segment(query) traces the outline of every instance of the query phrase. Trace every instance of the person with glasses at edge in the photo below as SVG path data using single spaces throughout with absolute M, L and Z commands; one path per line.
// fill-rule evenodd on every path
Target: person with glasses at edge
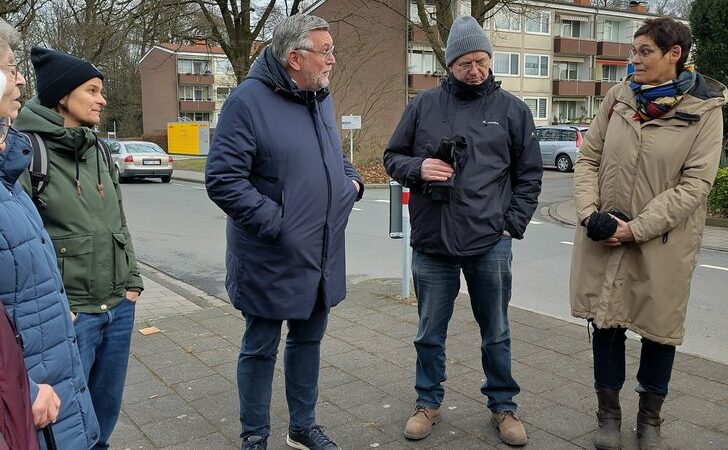
M 245 450 L 265 450 L 270 433 L 270 407 L 273 377 L 283 321 L 287 321 L 288 332 L 285 345 L 284 364 L 286 395 L 290 419 L 286 441 L 290 447 L 305 450 L 336 450 L 340 448 L 316 421 L 321 341 L 325 333 L 330 309 L 344 299 L 346 293 L 345 254 L 345 228 L 354 204 L 363 194 L 363 180 L 343 154 L 332 102 L 328 89 L 330 72 L 336 61 L 328 23 L 319 17 L 297 14 L 283 20 L 274 30 L 271 43 L 258 58 L 246 78 L 229 96 L 222 109 L 206 166 L 206 184 L 208 195 L 227 215 L 226 287 L 233 305 L 243 313 L 245 323 L 237 369 L 242 445 Z
M 660 432 L 662 406 L 667 395 L 677 345 L 682 343 L 691 282 L 701 244 L 706 215 L 706 201 L 718 169 L 723 135 L 722 107 L 728 99 L 728 90 L 721 84 L 696 72 L 694 67 L 687 63 L 693 39 L 687 26 L 670 18 L 647 19 L 634 35 L 631 60 L 635 72 L 609 91 L 589 129 L 575 165 L 574 192 L 576 213 L 581 224 L 576 230 L 571 267 L 570 294 L 572 315 L 587 320 L 593 328 L 594 383 L 598 407 L 598 427 L 593 444 L 599 450 L 616 450 L 622 447 L 620 393 L 626 378 L 625 349 L 626 329 L 641 335 L 641 352 L 636 376 L 639 399 L 636 433 L 640 450 L 656 450 L 668 447 Z
M 0 449 L 4 438 L 10 449 L 26 449 L 45 448 L 45 440 L 40 430 L 51 425 L 58 449 L 91 449 L 98 438 L 99 428 L 82 369 L 68 302 L 56 261 L 56 255 L 53 244 L 31 199 L 19 182 L 19 177 L 27 171 L 31 157 L 30 144 L 25 137 L 9 126 L 19 113 L 21 89 L 27 84 L 24 76 L 18 72 L 14 52 L 20 41 L 20 33 L 0 18 L 0 70 L 7 82 L 0 103 L 0 182 L 0 299 L 22 348 L 27 376 L 26 381 L 11 378 L 4 365 L 0 386 L 0 395 L 25 392 L 32 406 L 32 423 L 39 431 L 31 438 L 22 434 L 0 436 Z M 16 403 L 5 403 L 11 410 L 20 406 Z M 8 417 L 0 410 L 0 421 Z M 0 358 L 8 357 L 4 350 Z M 0 316 L 0 325 L 6 319 Z M 4 428 L 4 424 L 0 424 L 0 433 Z M 9 383 L 10 392 L 4 386 Z
M 472 311 L 480 330 L 482 363 L 486 380 L 481 389 L 491 413 L 491 420 L 504 444 L 516 446 L 526 445 L 528 438 L 524 427 L 516 414 L 517 405 L 514 399 L 521 389 L 512 376 L 508 307 L 511 295 L 512 239 L 521 239 L 538 203 L 543 169 L 531 111 L 524 102 L 502 89 L 491 72 L 492 46 L 484 30 L 472 16 L 456 18 L 449 34 L 445 54 L 449 74 L 440 86 L 421 93 L 409 103 L 384 153 L 384 166 L 392 178 L 410 189 L 410 212 L 413 280 L 418 303 L 419 327 L 414 343 L 417 355 L 415 385 L 416 409 L 405 425 L 404 437 L 416 440 L 426 438 L 440 418 L 446 377 L 445 345 L 448 325 L 460 287 L 461 271 L 467 283 Z

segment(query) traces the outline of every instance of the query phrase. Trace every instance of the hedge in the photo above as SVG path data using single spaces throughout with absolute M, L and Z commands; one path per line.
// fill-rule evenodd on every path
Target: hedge
M 708 209 L 711 214 L 722 215 L 728 215 L 728 167 L 725 167 L 718 170 L 718 173 L 712 189 L 708 198 Z

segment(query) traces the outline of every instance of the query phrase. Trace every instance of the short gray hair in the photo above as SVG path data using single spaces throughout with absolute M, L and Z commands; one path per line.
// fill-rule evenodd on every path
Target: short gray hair
M 0 17 L 0 48 L 9 48 L 14 51 L 19 47 L 21 40 L 21 35 L 19 31 L 18 31 L 4 20 Z
M 271 46 L 271 50 L 274 57 L 286 68 L 288 68 L 287 59 L 289 52 L 297 48 L 310 48 L 312 45 L 309 35 L 312 31 L 329 29 L 329 25 L 324 19 L 312 15 L 296 14 L 286 18 L 274 28 Z

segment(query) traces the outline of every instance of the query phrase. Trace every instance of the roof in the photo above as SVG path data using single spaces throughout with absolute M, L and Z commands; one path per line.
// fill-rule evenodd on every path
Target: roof
M 220 46 L 205 44 L 189 45 L 173 43 L 161 43 L 156 46 L 179 53 L 196 53 L 204 55 L 211 54 L 216 54 L 223 55 L 225 54 L 223 50 Z

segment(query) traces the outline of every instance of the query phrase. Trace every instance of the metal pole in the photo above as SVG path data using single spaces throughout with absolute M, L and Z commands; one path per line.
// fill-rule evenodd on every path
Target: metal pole
M 350 130 L 350 163 L 354 164 L 353 155 L 353 130 Z
M 410 297 L 410 277 L 411 273 L 410 258 L 410 230 L 409 211 L 408 206 L 410 193 L 408 188 L 402 186 L 402 266 L 401 289 L 401 295 L 404 300 Z

